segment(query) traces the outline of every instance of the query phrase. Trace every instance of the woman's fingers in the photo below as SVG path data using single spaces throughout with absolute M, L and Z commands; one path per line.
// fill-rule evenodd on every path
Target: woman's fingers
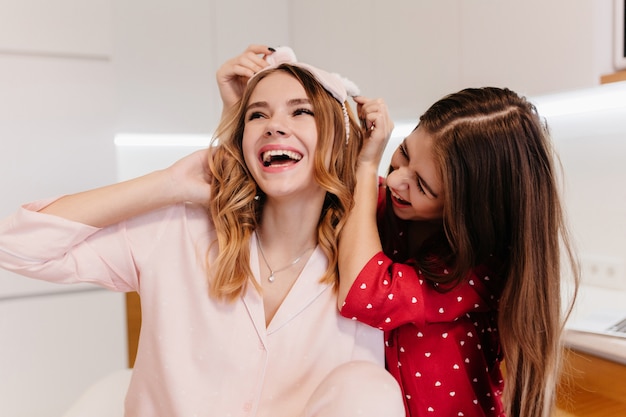
M 386 103 L 382 98 L 371 99 L 361 96 L 353 98 L 357 103 L 357 110 L 363 129 L 370 132 L 378 128 L 382 135 L 390 134 L 393 127 L 393 123 L 389 114 Z

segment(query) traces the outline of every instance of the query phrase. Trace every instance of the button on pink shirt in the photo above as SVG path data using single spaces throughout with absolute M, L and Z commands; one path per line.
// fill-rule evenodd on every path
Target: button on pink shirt
M 221 302 L 209 298 L 204 263 L 209 243 L 214 236 L 213 227 L 204 209 L 193 205 L 176 205 L 149 213 L 112 227 L 99 229 L 53 216 L 35 212 L 51 201 L 43 201 L 27 205 L 12 216 L 0 222 L 0 267 L 34 278 L 61 283 L 90 282 L 117 291 L 139 291 L 142 304 L 142 327 L 136 362 L 126 401 L 126 416 L 220 416 L 292 417 L 301 413 L 305 403 L 324 377 L 337 366 L 352 360 L 368 360 L 383 365 L 383 332 L 339 315 L 332 286 L 318 282 L 327 266 L 327 260 L 319 248 L 314 251 L 296 283 L 266 329 L 262 299 L 252 286 L 235 303 Z M 256 250 L 250 250 L 251 266 L 255 279 L 259 280 L 259 262 Z M 255 248 L 254 235 L 249 246 Z

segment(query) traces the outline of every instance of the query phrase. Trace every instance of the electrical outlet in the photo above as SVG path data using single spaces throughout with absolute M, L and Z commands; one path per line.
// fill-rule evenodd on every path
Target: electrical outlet
M 581 268 L 582 282 L 594 286 L 617 290 L 626 290 L 626 263 L 622 258 L 599 255 L 592 255 L 586 254 L 580 256 L 580 264 Z

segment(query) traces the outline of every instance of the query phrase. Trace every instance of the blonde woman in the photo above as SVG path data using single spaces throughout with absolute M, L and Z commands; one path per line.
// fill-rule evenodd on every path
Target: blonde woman
M 356 160 L 363 136 L 346 103 L 348 93 L 338 77 L 306 64 L 273 62 L 243 85 L 243 99 L 227 108 L 213 148 L 189 155 L 170 167 L 133 180 L 93 190 L 28 204 L 0 223 L 0 263 L 2 267 L 30 277 L 61 283 L 89 282 L 117 291 L 138 291 L 141 296 L 143 320 L 135 367 L 126 399 L 126 416 L 261 416 L 282 417 L 305 416 L 401 416 L 405 413 L 397 384 L 384 369 L 382 332 L 339 315 L 336 307 L 337 265 L 337 237 L 344 225 L 344 216 L 352 203 Z

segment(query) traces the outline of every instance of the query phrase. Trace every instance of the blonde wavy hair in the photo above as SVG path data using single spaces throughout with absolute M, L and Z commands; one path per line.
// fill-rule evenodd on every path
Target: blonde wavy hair
M 278 72 L 284 72 L 300 82 L 312 104 L 318 135 L 318 143 L 314 157 L 314 178 L 327 193 L 319 219 L 317 236 L 318 244 L 329 260 L 328 267 L 320 282 L 338 284 L 337 260 L 338 256 L 337 240 L 344 225 L 346 215 L 353 205 L 353 192 L 356 180 L 356 164 L 363 140 L 362 132 L 348 103 L 345 103 L 350 123 L 349 141 L 346 145 L 346 126 L 341 104 L 328 93 L 309 71 L 296 65 L 284 64 L 277 67 L 260 73 L 250 81 L 239 103 L 221 122 L 212 141 L 214 151 L 209 158 L 209 165 L 212 176 L 212 192 L 208 211 L 216 232 L 217 255 L 208 269 L 209 292 L 212 297 L 232 301 L 242 294 L 250 282 L 260 292 L 260 286 L 251 276 L 249 245 L 250 239 L 259 222 L 265 199 L 244 161 L 242 146 L 246 109 L 251 95 L 259 82 L 269 75 Z M 324 158 L 330 154 L 331 158 L 328 168 Z

